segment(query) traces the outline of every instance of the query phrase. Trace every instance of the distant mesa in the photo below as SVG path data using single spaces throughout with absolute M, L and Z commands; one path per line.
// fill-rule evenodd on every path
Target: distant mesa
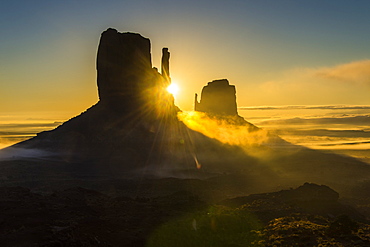
M 198 103 L 197 94 L 195 94 L 194 110 L 197 111 L 208 113 L 208 114 L 228 116 L 237 116 L 238 114 L 237 110 L 236 95 L 235 85 L 230 85 L 228 79 L 223 79 L 219 80 L 210 81 L 207 86 L 204 86 L 201 95 L 200 103 L 199 101 Z

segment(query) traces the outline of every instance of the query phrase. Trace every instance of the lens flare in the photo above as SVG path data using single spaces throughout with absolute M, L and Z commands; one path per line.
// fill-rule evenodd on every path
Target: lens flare
M 176 96 L 178 94 L 179 90 L 179 86 L 175 83 L 171 83 L 167 88 L 167 91 L 174 96 Z

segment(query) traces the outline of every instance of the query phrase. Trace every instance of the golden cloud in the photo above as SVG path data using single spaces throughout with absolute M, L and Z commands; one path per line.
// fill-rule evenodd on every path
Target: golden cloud
M 370 84 L 370 60 L 363 60 L 359 61 L 355 61 L 350 63 L 338 65 L 333 67 L 327 68 L 318 69 L 315 73 L 316 76 L 323 78 L 337 80 L 342 81 L 359 83 L 366 84 Z

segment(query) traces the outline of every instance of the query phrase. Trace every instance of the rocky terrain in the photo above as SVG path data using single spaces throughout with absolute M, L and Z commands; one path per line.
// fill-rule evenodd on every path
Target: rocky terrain
M 167 195 L 147 197 L 114 196 L 78 187 L 61 190 L 42 195 L 21 187 L 0 187 L 1 202 L 0 200 L 1 215 L 0 238 L 3 246 L 175 246 L 320 246 L 370 246 L 370 226 L 366 218 L 353 208 L 338 201 L 338 193 L 325 186 L 305 184 L 295 189 L 265 194 L 258 194 L 226 200 L 212 204 L 203 201 L 189 191 L 185 190 Z M 156 181 L 157 185 L 169 183 L 173 186 L 178 184 L 177 180 L 167 181 Z M 145 181 L 143 185 L 150 185 Z

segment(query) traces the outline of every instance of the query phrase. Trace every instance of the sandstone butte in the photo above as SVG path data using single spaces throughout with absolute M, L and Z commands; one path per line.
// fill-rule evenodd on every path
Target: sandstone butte
M 162 58 L 161 71 L 152 67 L 150 40 L 135 33 L 121 33 L 114 29 L 110 28 L 102 33 L 97 54 L 97 81 L 99 101 L 94 105 L 79 115 L 65 122 L 54 130 L 41 132 L 35 137 L 12 146 L 10 149 L 42 150 L 44 156 L 50 156 L 65 161 L 86 164 L 107 165 L 116 166 L 125 172 L 140 169 L 144 167 L 153 167 L 155 171 L 159 165 L 162 170 L 190 169 L 196 171 L 200 162 L 203 169 L 227 169 L 247 163 L 251 165 L 255 163 L 253 158 L 244 153 L 242 149 L 236 146 L 226 145 L 189 128 L 182 122 L 178 120 L 177 115 L 180 110 L 174 103 L 174 98 L 166 89 L 171 82 L 170 71 L 170 54 L 167 47 L 162 49 Z M 235 120 L 234 122 L 257 131 L 256 127 L 237 115 L 235 89 L 225 79 L 211 82 L 203 89 L 201 102 L 195 105 L 196 109 L 211 115 L 228 116 Z

